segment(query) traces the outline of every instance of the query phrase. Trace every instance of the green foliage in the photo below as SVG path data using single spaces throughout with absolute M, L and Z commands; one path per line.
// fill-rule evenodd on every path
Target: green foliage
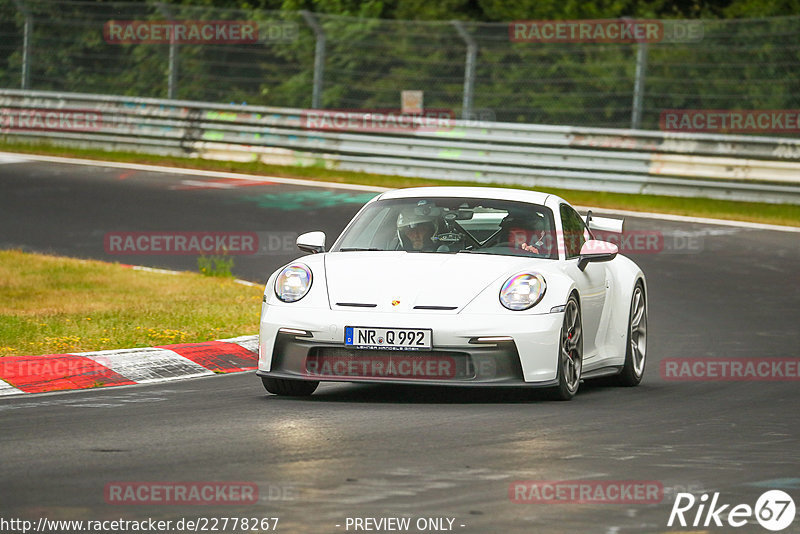
M 234 265 L 234 259 L 224 254 L 222 255 L 216 255 L 208 256 L 202 255 L 198 257 L 197 262 L 200 273 L 207 276 L 216 277 L 229 278 L 233 276 L 231 271 Z
M 592 18 L 703 18 L 704 34 L 702 41 L 648 44 L 642 127 L 657 130 L 661 110 L 681 108 L 792 109 L 800 107 L 800 80 L 795 74 L 800 66 L 800 16 L 800 0 L 599 0 L 591 3 L 578 0 L 444 0 L 436 3 L 417 0 L 193 0 L 165 6 L 151 2 L 67 2 L 60 0 L 24 0 L 33 21 L 31 64 L 31 89 L 167 98 L 170 49 L 168 44 L 111 45 L 103 37 L 103 27 L 109 20 L 255 20 L 265 27 L 291 23 L 298 29 L 294 40 L 228 45 L 178 45 L 175 69 L 178 99 L 302 108 L 310 108 L 316 37 L 300 10 L 313 11 L 326 36 L 322 107 L 355 109 L 399 108 L 401 89 L 423 89 L 426 108 L 444 108 L 462 114 L 466 44 L 450 20 L 461 20 L 478 46 L 473 106 L 499 121 L 629 128 L 638 44 L 556 43 L 516 43 L 510 41 L 507 21 Z M 20 87 L 24 17 L 11 0 L 0 0 L 0 87 Z M 721 17 L 756 17 L 743 20 Z

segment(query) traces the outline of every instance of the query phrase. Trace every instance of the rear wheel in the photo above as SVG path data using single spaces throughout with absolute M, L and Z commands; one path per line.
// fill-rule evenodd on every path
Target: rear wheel
M 319 384 L 319 381 L 306 381 L 266 377 L 262 377 L 262 382 L 266 391 L 277 395 L 288 396 L 309 396 L 315 391 Z
M 571 295 L 566 303 L 560 338 L 559 348 L 558 385 L 551 391 L 553 399 L 560 400 L 569 400 L 573 398 L 579 388 L 582 366 L 582 353 L 583 347 L 581 314 L 579 305 L 575 296 Z
M 645 368 L 646 358 L 647 324 L 646 305 L 645 294 L 641 280 L 634 288 L 629 315 L 629 323 L 627 335 L 626 354 L 625 362 L 621 373 L 612 378 L 615 384 L 622 386 L 636 386 L 641 382 Z

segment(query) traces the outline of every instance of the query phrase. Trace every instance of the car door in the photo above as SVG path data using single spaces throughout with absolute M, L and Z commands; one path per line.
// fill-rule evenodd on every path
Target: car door
M 580 292 L 582 319 L 584 335 L 583 346 L 584 360 L 589 360 L 597 354 L 599 339 L 599 329 L 603 313 L 609 281 L 605 263 L 590 262 L 582 272 L 578 266 L 578 259 L 582 245 L 592 237 L 583 220 L 577 212 L 570 206 L 566 204 L 560 204 L 560 212 L 563 232 L 564 248 L 566 255 L 565 273 L 575 281 Z

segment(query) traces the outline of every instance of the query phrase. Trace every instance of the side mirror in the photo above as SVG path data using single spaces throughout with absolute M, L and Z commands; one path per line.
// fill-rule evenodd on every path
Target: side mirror
M 325 242 L 326 236 L 324 232 L 320 231 L 315 231 L 311 232 L 305 233 L 297 237 L 296 244 L 300 250 L 313 254 L 318 253 L 325 252 Z
M 619 252 L 617 245 L 608 242 L 597 240 L 587 240 L 581 248 L 578 264 L 578 267 L 582 272 L 590 262 L 603 262 L 613 260 Z

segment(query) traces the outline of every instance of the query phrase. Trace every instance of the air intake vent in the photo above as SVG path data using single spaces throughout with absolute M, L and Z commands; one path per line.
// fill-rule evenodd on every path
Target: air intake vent
M 341 303 L 336 303 L 337 306 L 347 307 L 351 307 L 372 308 L 377 307 L 377 304 L 363 303 L 357 303 L 339 302 Z
M 415 306 L 414 309 L 419 310 L 441 310 L 445 311 L 454 310 L 458 308 L 457 306 Z

